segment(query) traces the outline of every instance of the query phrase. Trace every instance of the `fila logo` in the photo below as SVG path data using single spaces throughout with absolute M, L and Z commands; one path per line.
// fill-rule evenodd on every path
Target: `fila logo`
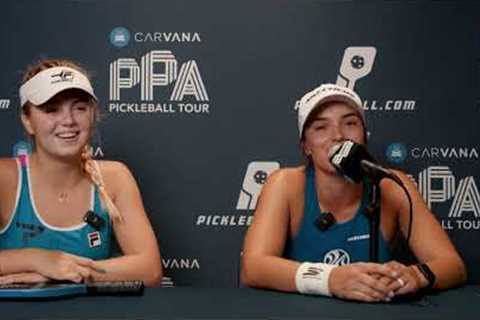
M 89 246 L 90 248 L 97 247 L 101 245 L 101 237 L 99 232 L 97 231 L 96 231 L 88 234 L 88 238 Z
M 60 73 L 54 74 L 51 76 L 52 80 L 51 84 L 61 82 L 65 82 L 67 81 L 72 82 L 74 77 L 74 73 L 68 70 L 62 70 Z

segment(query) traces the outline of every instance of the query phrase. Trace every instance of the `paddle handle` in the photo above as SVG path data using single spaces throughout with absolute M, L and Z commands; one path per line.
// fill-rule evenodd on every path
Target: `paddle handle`
M 107 281 L 103 282 L 97 282 L 87 283 L 86 286 L 87 293 L 90 295 L 142 295 L 144 291 L 144 285 L 142 281 Z

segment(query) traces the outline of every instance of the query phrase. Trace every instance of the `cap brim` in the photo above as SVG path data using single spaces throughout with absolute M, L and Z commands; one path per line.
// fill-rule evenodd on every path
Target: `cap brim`
M 85 86 L 74 84 L 67 84 L 65 85 L 55 86 L 55 90 L 45 91 L 39 91 L 31 95 L 28 99 L 28 101 L 37 106 L 45 103 L 58 94 L 64 91 L 72 89 L 78 89 L 89 94 L 93 98 L 98 102 L 98 99 L 93 92 L 89 88 L 85 88 Z
M 57 94 L 65 90 L 72 89 L 78 89 L 87 93 L 98 101 L 90 82 L 88 78 L 78 70 L 68 67 L 59 66 L 47 69 L 40 72 L 30 79 L 20 87 L 19 92 L 22 108 L 26 103 L 28 101 L 37 106 L 45 103 Z
M 361 107 L 359 104 L 349 97 L 345 95 L 337 94 L 339 95 L 331 95 L 322 98 L 318 100 L 320 101 L 315 102 L 313 107 L 312 108 L 309 113 L 309 117 L 313 110 L 314 110 L 323 104 L 330 102 L 336 102 L 336 101 L 345 103 L 347 104 L 358 111 Z

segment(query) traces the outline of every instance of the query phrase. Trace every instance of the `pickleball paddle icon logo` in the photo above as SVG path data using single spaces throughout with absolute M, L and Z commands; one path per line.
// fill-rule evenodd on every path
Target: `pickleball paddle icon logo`
M 261 190 L 267 179 L 269 174 L 276 170 L 280 168 L 280 164 L 277 162 L 272 162 L 254 161 L 249 164 L 246 171 L 236 208 L 238 210 L 254 210 L 256 206 L 258 198 L 260 194 Z
M 376 47 L 368 47 L 348 47 L 345 49 L 336 84 L 354 90 L 354 87 L 357 80 L 366 76 L 371 72 L 375 60 L 376 52 Z M 300 100 L 297 100 L 294 107 L 294 110 L 298 111 L 300 104 Z
M 345 49 L 345 50 L 341 65 L 337 79 L 336 84 L 347 87 L 353 90 L 357 80 L 364 77 L 370 73 L 373 67 L 374 62 L 376 54 L 376 47 L 349 47 Z

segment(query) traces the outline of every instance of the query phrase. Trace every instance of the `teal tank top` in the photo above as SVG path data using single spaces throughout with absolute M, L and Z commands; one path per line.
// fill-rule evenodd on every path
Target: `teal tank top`
M 56 227 L 46 223 L 36 209 L 32 196 L 29 173 L 28 160 L 27 156 L 22 156 L 16 159 L 19 173 L 19 181 L 17 190 L 16 203 L 15 207 L 8 223 L 0 232 L 0 250 L 31 248 L 40 248 L 50 250 L 57 250 L 97 260 L 105 259 L 111 256 L 112 226 L 110 218 L 107 212 L 102 209 L 98 189 L 92 185 L 91 209 L 105 221 L 103 227 L 99 230 L 84 222 L 71 227 Z
M 302 222 L 299 230 L 295 237 L 287 240 L 286 246 L 284 252 L 284 257 L 293 260 L 301 262 L 319 262 L 338 265 L 342 265 L 357 262 L 369 262 L 369 220 L 364 211 L 368 201 L 368 187 L 364 188 L 361 203 L 353 218 L 348 221 L 334 224 L 324 231 L 319 230 L 315 225 L 315 221 L 320 214 L 320 210 L 317 198 L 317 194 L 315 184 L 315 172 L 313 166 L 308 166 L 306 172 L 304 214 Z M 379 262 L 385 262 L 391 260 L 392 256 L 389 248 L 382 235 L 380 235 L 379 244 Z

